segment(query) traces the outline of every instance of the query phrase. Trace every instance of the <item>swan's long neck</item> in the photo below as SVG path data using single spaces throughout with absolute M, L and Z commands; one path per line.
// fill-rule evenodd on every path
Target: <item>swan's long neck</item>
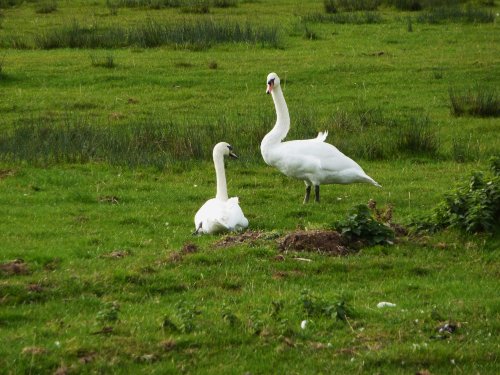
M 261 146 L 261 150 L 264 156 L 269 147 L 279 143 L 285 138 L 290 128 L 290 119 L 288 110 L 281 87 L 279 86 L 273 89 L 271 93 L 275 106 L 277 118 L 276 123 L 274 127 L 263 139 Z
M 224 164 L 223 155 L 217 152 L 214 152 L 213 157 L 215 168 L 216 174 L 217 190 L 216 195 L 216 199 L 227 201 L 228 199 L 227 186 L 225 172 Z

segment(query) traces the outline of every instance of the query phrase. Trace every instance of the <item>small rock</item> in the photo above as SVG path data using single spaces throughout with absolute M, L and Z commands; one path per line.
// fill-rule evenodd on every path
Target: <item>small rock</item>
M 388 302 L 382 301 L 384 302 L 379 302 L 377 305 L 378 308 L 391 307 L 395 307 L 396 305 L 396 304 L 389 302 Z

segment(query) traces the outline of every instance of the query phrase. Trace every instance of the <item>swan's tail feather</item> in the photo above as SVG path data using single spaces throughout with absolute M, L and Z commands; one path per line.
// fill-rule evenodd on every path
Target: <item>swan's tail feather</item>
M 371 178 L 369 176 L 369 182 L 373 185 L 377 187 L 382 188 L 382 185 L 381 185 L 377 182 Z
M 365 174 L 364 178 L 365 180 L 365 182 L 369 183 L 377 187 L 382 188 L 382 185 L 381 185 L 372 178 L 369 176 Z
M 326 139 L 328 135 L 328 131 L 323 131 L 325 132 L 319 132 L 318 135 L 315 140 L 322 142 L 324 142 Z

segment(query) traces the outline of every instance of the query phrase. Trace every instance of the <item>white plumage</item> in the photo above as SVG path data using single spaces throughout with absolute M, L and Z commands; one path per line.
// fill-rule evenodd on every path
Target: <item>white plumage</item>
M 213 158 L 216 172 L 217 190 L 216 197 L 209 200 L 198 210 L 195 216 L 195 234 L 202 233 L 211 234 L 229 231 L 241 230 L 248 227 L 248 221 L 244 215 L 239 205 L 238 197 L 228 198 L 223 156 L 237 157 L 232 151 L 232 147 L 228 143 L 220 142 L 213 148 Z
M 304 203 L 309 201 L 311 186 L 315 186 L 315 198 L 319 203 L 319 185 L 324 184 L 336 184 L 369 183 L 379 187 L 378 183 L 366 174 L 357 163 L 345 155 L 332 145 L 325 142 L 328 132 L 320 132 L 316 138 L 312 139 L 282 142 L 290 129 L 290 119 L 287 106 L 280 85 L 280 80 L 276 73 L 270 73 L 267 78 L 267 93 L 272 95 L 276 110 L 277 118 L 275 126 L 263 139 L 261 143 L 261 152 L 264 160 L 267 164 L 275 167 L 287 176 L 303 180 L 306 185 L 306 192 Z

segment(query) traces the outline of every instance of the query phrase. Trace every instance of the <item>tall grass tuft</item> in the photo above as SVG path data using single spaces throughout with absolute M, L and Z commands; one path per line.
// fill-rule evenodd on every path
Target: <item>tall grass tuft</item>
M 400 152 L 413 155 L 421 155 L 434 156 L 438 154 L 439 146 L 439 141 L 436 132 L 427 116 L 421 116 L 417 117 L 412 117 L 406 122 L 398 124 L 397 137 L 395 144 L 395 148 Z
M 372 11 L 376 10 L 381 5 L 382 1 L 380 0 L 324 0 L 324 8 L 327 13 L 336 13 L 339 11 Z
M 337 11 L 336 1 L 334 0 L 325 0 L 323 1 L 324 7 L 324 9 L 326 13 L 337 13 L 338 9 Z
M 449 90 L 449 94 L 451 105 L 451 113 L 455 116 L 465 116 L 467 115 L 479 117 L 496 117 L 500 116 L 500 98 L 497 89 L 495 88 L 477 84 L 474 87 L 460 93 L 456 89 L 450 88 Z
M 238 0 L 212 0 L 212 5 L 215 7 L 220 8 L 237 7 L 238 5 Z
M 181 7 L 181 12 L 185 13 L 202 14 L 206 14 L 210 12 L 210 4 L 209 0 L 191 0 Z
M 24 123 L 17 124 L 11 131 L 0 134 L 0 160 L 25 161 L 34 165 L 46 165 L 62 163 L 85 163 L 93 161 L 105 162 L 114 165 L 123 165 L 131 167 L 144 166 L 151 166 L 161 169 L 168 166 L 195 160 L 210 159 L 213 146 L 222 139 L 240 139 L 239 135 L 244 131 L 249 133 L 244 142 L 234 145 L 248 161 L 260 159 L 259 144 L 270 125 L 261 122 L 247 123 L 236 126 L 229 124 L 227 119 L 223 118 L 218 120 L 184 123 L 153 120 L 117 126 L 110 124 L 93 124 L 89 119 L 75 118 L 68 118 L 64 121 L 55 122 L 44 119 L 34 119 Z
M 469 5 L 463 8 L 459 7 L 440 7 L 432 8 L 423 12 L 416 18 L 418 22 L 423 23 L 436 24 L 446 22 L 478 23 L 491 23 L 495 21 L 495 16 L 491 10 L 486 10 L 478 8 L 475 8 L 469 4 Z
M 91 64 L 92 66 L 97 67 L 113 68 L 116 67 L 113 54 L 109 53 L 105 55 L 90 54 Z
M 304 22 L 321 23 L 348 24 L 373 24 L 382 23 L 383 19 L 381 15 L 376 12 L 367 11 L 363 12 L 358 12 L 336 13 L 327 14 L 317 13 L 311 13 L 304 16 L 303 20 Z
M 56 11 L 58 7 L 56 1 L 54 0 L 43 0 L 45 1 L 37 2 L 37 3 L 35 7 L 35 12 L 39 14 L 48 14 Z
M 24 0 L 0 0 L 0 9 L 4 9 L 21 5 L 23 2 L 24 4 Z
M 427 8 L 444 7 L 457 6 L 458 4 L 467 2 L 467 0 L 385 0 L 386 4 L 390 6 L 394 6 L 397 10 L 414 11 L 419 11 Z
M 4 70 L 3 72 L 4 66 L 4 57 L 0 57 L 0 81 L 4 76 Z
M 101 28 L 97 25 L 83 26 L 76 22 L 38 34 L 35 38 L 36 47 L 42 49 L 67 48 L 116 48 L 130 46 L 136 46 L 144 48 L 152 48 L 166 45 L 181 48 L 207 49 L 214 44 L 227 43 L 245 43 L 260 44 L 266 47 L 278 48 L 280 44 L 279 30 L 276 26 L 269 27 L 253 26 L 249 23 L 243 24 L 235 22 L 217 22 L 213 20 L 200 20 L 196 21 L 185 20 L 177 22 L 169 23 L 154 21 L 150 21 L 130 27 L 112 26 Z
M 454 137 L 452 140 L 451 151 L 451 155 L 452 159 L 456 162 L 461 163 L 469 162 L 478 160 L 480 155 L 480 149 L 478 141 L 474 141 L 471 136 L 467 137 Z

